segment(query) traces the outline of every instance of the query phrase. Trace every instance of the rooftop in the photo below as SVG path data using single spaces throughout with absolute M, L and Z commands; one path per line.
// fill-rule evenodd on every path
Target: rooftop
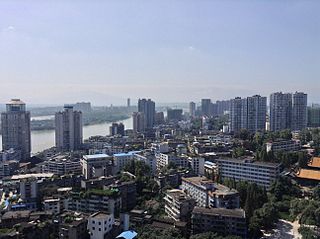
M 320 157 L 315 157 L 313 158 L 312 158 L 310 162 L 308 164 L 309 167 L 320 168 Z
M 135 154 L 142 152 L 140 151 L 131 151 L 127 153 L 119 153 L 113 155 L 116 157 L 127 156 L 131 156 Z
M 52 173 L 36 173 L 32 174 L 26 174 L 14 175 L 10 177 L 8 177 L 12 180 L 17 180 L 31 178 L 33 177 L 38 178 L 50 178 L 54 176 L 54 174 Z
M 10 102 L 6 103 L 9 105 L 25 105 L 25 103 L 19 99 L 11 99 Z
M 193 211 L 193 214 L 203 214 L 217 216 L 235 217 L 240 218 L 245 218 L 245 213 L 243 209 L 234 209 L 216 208 L 211 208 L 195 207 Z
M 84 155 L 84 158 L 87 159 L 101 159 L 105 158 L 110 157 L 109 155 L 105 154 L 94 154 L 92 155 Z
M 138 235 L 135 231 L 131 230 L 132 231 L 128 231 L 122 232 L 119 236 L 115 237 L 117 238 L 132 239 L 136 237 Z
M 100 219 L 104 219 L 110 216 L 110 214 L 107 214 L 102 212 L 99 212 L 95 213 L 90 216 L 91 218 Z
M 263 162 L 257 161 L 256 161 L 252 158 L 220 158 L 215 160 L 218 162 L 221 161 L 226 161 L 230 162 L 246 164 L 250 164 L 264 166 L 268 166 L 275 167 L 275 168 L 280 166 L 280 163 Z
M 296 175 L 297 178 L 306 179 L 316 180 L 320 181 L 320 171 L 316 170 L 304 169 L 300 169 Z

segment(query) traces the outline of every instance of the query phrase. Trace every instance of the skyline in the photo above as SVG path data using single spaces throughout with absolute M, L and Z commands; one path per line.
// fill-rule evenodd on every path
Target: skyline
M 131 2 L 127 1 L 90 2 L 80 1 L 75 4 L 70 1 L 57 2 L 51 1 L 1 1 L 0 6 L 0 78 L 2 92 L 0 102 L 4 103 L 13 98 L 20 98 L 28 104 L 61 104 L 79 101 L 90 101 L 94 105 L 125 104 L 125 99 L 151 98 L 157 102 L 186 102 L 209 98 L 215 101 L 258 94 L 269 97 L 271 93 L 280 91 L 287 92 L 303 91 L 309 95 L 309 102 L 319 103 L 320 53 L 320 17 L 318 13 L 320 9 L 320 2 L 312 1 L 256 1 L 204 1 L 200 3 L 193 1 L 163 1 L 159 3 L 140 1 Z

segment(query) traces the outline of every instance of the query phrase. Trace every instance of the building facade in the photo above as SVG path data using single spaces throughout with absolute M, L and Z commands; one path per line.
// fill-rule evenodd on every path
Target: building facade
M 246 217 L 245 213 L 243 209 L 235 209 L 213 208 L 207 208 L 195 207 L 192 213 L 192 234 L 204 233 L 209 231 L 216 232 L 222 235 L 226 236 L 230 234 L 242 237 L 243 238 L 247 238 L 247 234 Z
M 221 158 L 214 160 L 218 166 L 219 175 L 221 179 L 230 178 L 228 179 L 233 179 L 237 181 L 247 181 L 251 183 L 255 183 L 260 186 L 268 188 L 272 183 L 279 175 L 281 171 L 281 165 L 274 163 L 268 163 L 255 161 L 250 158 L 243 159 Z
M 235 189 L 231 189 L 221 184 L 214 183 L 212 180 L 209 180 L 204 177 L 183 177 L 182 180 L 181 189 L 190 197 L 196 200 L 196 205 L 200 207 L 224 208 L 239 208 L 239 193 Z
M 181 190 L 175 189 L 171 190 L 168 190 L 165 195 L 164 199 L 165 205 L 165 211 L 168 216 L 176 221 L 187 221 L 191 217 L 191 213 L 196 203 L 195 199 L 192 198 L 187 196 L 186 193 Z

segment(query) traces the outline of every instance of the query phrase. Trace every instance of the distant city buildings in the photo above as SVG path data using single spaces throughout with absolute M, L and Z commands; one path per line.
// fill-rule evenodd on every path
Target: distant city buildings
M 77 111 L 81 111 L 82 113 L 86 113 L 91 112 L 92 108 L 91 107 L 91 103 L 89 102 L 79 102 L 74 105 L 74 110 Z
M 207 117 L 211 116 L 211 99 L 202 99 L 201 102 L 201 115 L 204 116 L 209 116 Z
M 164 124 L 165 122 L 164 112 L 156 112 L 155 117 L 155 124 L 158 125 Z
M 2 150 L 9 150 L 12 148 L 15 150 L 21 151 L 21 159 L 27 159 L 30 157 L 31 149 L 31 140 L 30 117 L 30 112 L 26 111 L 26 104 L 19 99 L 12 99 L 6 106 L 6 111 L 1 114 L 2 143 Z
M 83 138 L 82 119 L 82 113 L 79 111 L 74 111 L 73 106 L 65 105 L 64 111 L 55 113 L 55 134 L 56 146 L 58 150 L 65 151 L 72 151 L 81 149 L 82 145 Z
M 310 127 L 320 127 L 320 105 L 316 104 L 312 104 L 312 106 L 308 107 L 308 118 L 307 116 L 308 121 L 307 126 Z
M 190 102 L 189 105 L 189 113 L 191 117 L 195 117 L 196 113 L 196 103 L 194 102 Z
M 127 98 L 127 107 L 130 108 L 131 106 L 131 102 L 130 98 Z
M 168 121 L 177 121 L 182 120 L 182 116 L 183 110 L 181 109 L 168 109 L 167 112 L 167 117 Z
M 109 133 L 111 136 L 118 135 L 124 136 L 125 134 L 125 127 L 123 123 L 112 123 L 112 124 L 109 128 Z
M 145 125 L 146 125 L 145 122 L 145 117 L 144 113 L 140 112 L 133 112 L 132 116 L 133 120 L 133 131 L 136 133 L 140 133 L 144 132 L 145 128 L 146 128 Z

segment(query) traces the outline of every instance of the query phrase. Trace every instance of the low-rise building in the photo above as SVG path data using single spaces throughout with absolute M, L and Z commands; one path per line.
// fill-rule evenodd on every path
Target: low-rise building
M 168 190 L 165 195 L 164 199 L 165 203 L 165 211 L 168 216 L 177 221 L 187 221 L 191 218 L 191 213 L 196 203 L 195 199 L 192 198 L 187 196 L 187 195 L 184 191 L 176 189 L 172 189 L 174 190 Z
M 123 170 L 123 169 L 130 161 L 134 160 L 134 154 L 139 153 L 139 151 L 133 151 L 126 153 L 122 153 L 114 154 L 113 157 L 115 170 L 114 173 L 117 173 Z
M 156 156 L 156 163 L 157 171 L 159 171 L 163 168 L 169 165 L 169 164 L 173 164 L 179 167 L 187 168 L 189 166 L 189 162 L 188 157 L 182 156 L 178 156 L 173 153 L 166 154 L 164 153 L 158 153 L 154 156 Z
M 284 151 L 282 152 L 294 151 L 292 152 L 299 151 L 301 148 L 301 142 L 298 140 L 278 140 L 280 141 L 267 142 L 266 145 L 266 151 L 268 152 L 270 151 L 277 152 Z
M 99 212 L 92 214 L 88 219 L 88 223 L 87 228 L 90 234 L 90 238 L 93 239 L 104 239 L 106 236 L 112 229 L 115 222 L 114 219 L 114 215 L 112 214 L 108 214 L 100 212 Z
M 106 154 L 96 154 L 94 155 L 84 155 L 80 162 L 81 164 L 82 169 L 82 173 L 86 179 L 97 178 L 103 176 L 108 176 L 112 175 L 113 161 L 113 157 Z
M 58 155 L 56 156 L 51 158 L 47 160 L 43 163 L 41 167 L 42 173 L 52 173 L 56 175 L 75 174 L 81 174 L 81 170 L 80 159 L 76 158 L 72 159 L 68 158 L 64 155 Z
M 61 203 L 62 203 L 59 198 L 51 198 L 43 200 L 43 207 L 45 211 L 50 211 L 54 214 L 60 214 L 61 210 Z
M 59 239 L 89 239 L 90 237 L 87 228 L 87 223 L 88 223 L 87 219 L 89 215 L 77 212 L 69 211 L 65 211 L 55 218 L 59 220 Z
M 222 235 L 228 235 L 230 234 L 239 236 L 243 238 L 247 238 L 247 231 L 245 211 L 242 209 L 236 209 L 214 208 L 209 208 L 195 207 L 192 213 L 192 219 L 191 217 L 192 225 L 192 233 L 195 234 L 207 232 L 209 231 L 216 232 Z
M 110 190 L 104 190 L 92 189 L 92 190 L 77 192 L 72 192 L 70 196 L 71 196 L 70 209 L 76 211 L 87 213 L 93 213 L 101 211 L 101 212 L 110 213 L 116 214 L 120 212 L 121 205 L 121 201 L 120 192 L 116 190 L 108 189 Z
M 19 161 L 15 160 L 9 160 L 7 161 L 0 161 L 0 179 L 4 178 L 2 177 L 7 177 L 13 175 L 15 171 L 19 169 Z
M 214 183 L 212 180 L 209 180 L 204 177 L 190 177 L 188 178 L 182 178 L 182 182 L 181 189 L 184 190 L 186 194 L 196 200 L 197 206 L 201 207 L 222 208 L 239 208 L 239 194 L 237 190 L 229 188 L 221 184 Z
M 221 158 L 215 160 L 216 164 L 218 165 L 220 178 L 223 179 L 227 178 L 236 180 L 237 181 L 247 181 L 251 183 L 255 183 L 263 187 L 269 188 L 273 181 L 277 179 L 281 171 L 281 164 L 255 161 L 251 158 L 238 159 L 228 158 Z

